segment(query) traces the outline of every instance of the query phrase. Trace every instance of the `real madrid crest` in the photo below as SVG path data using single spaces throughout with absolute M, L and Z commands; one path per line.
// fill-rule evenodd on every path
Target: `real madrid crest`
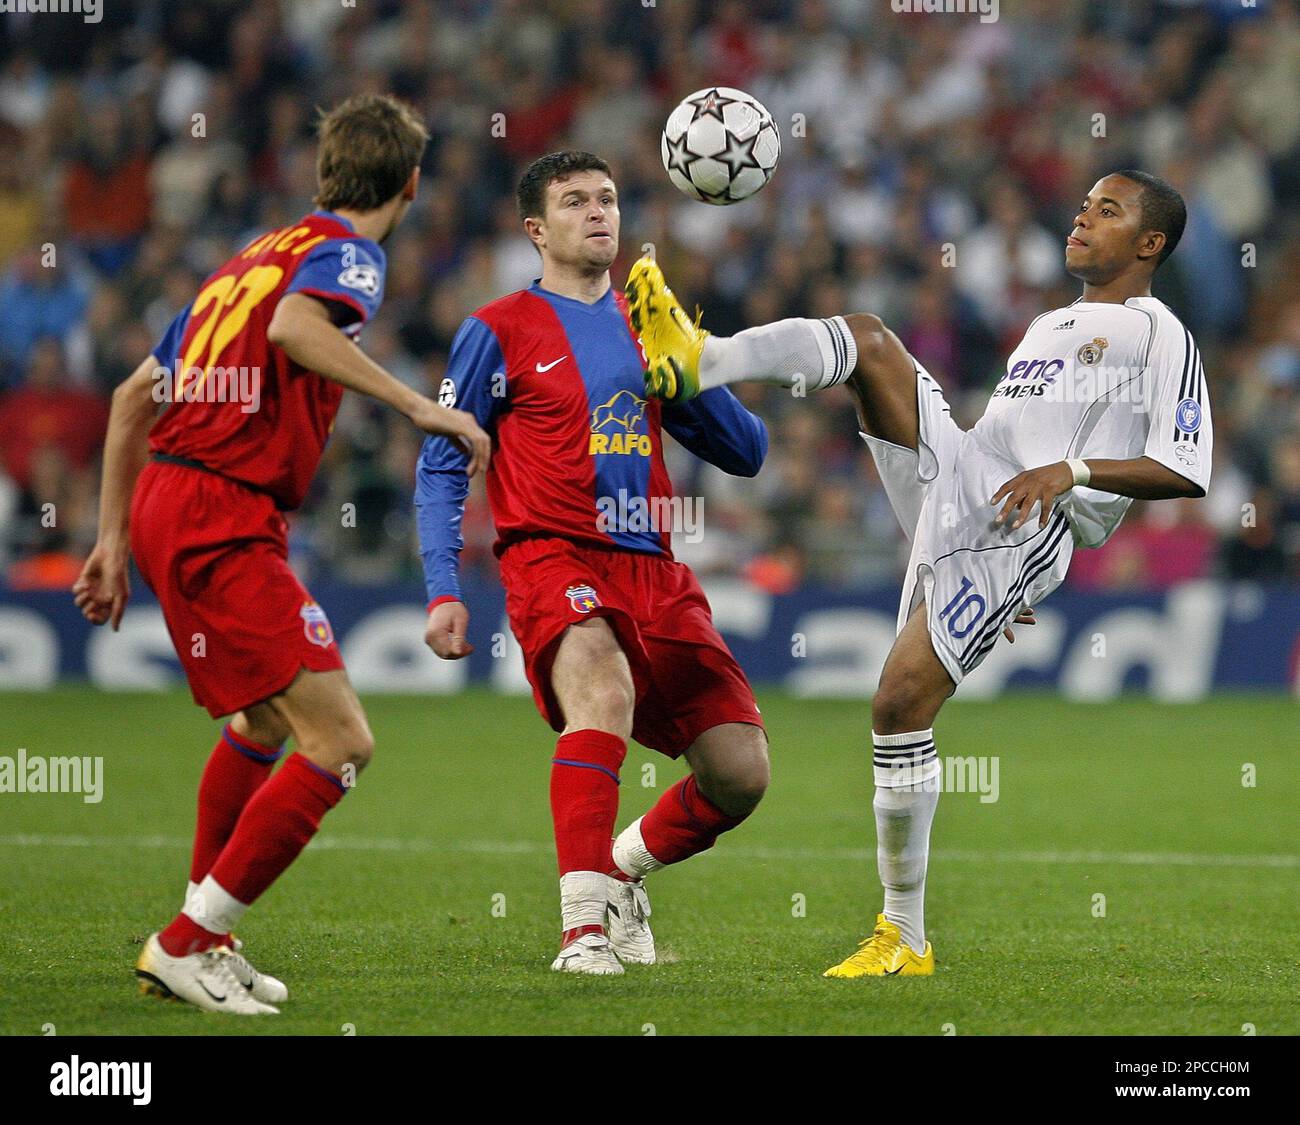
M 1097 365 L 1100 361 L 1108 344 L 1108 339 L 1101 337 L 1095 337 L 1091 342 L 1083 344 L 1076 353 L 1076 358 L 1081 366 L 1090 367 Z

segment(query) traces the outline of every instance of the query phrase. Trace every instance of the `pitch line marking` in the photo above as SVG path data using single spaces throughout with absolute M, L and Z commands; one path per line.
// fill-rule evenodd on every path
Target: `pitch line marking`
M 964 849 L 938 849 L 931 854 L 935 860 L 951 862 L 1068 865 L 1107 864 L 1134 866 L 1238 867 L 1247 868 L 1300 868 L 1300 855 L 1260 855 L 1062 850 L 1030 851 L 987 851 Z M 551 855 L 553 843 L 533 841 L 471 840 L 447 844 L 425 839 L 378 838 L 331 835 L 316 838 L 309 846 L 311 850 L 522 855 Z M 68 834 L 0 834 L 0 847 L 187 849 L 193 844 L 189 837 L 156 835 L 142 836 L 95 836 Z M 704 853 L 715 858 L 751 861 L 834 860 L 866 861 L 874 858 L 874 851 L 863 848 L 788 848 L 741 845 Z

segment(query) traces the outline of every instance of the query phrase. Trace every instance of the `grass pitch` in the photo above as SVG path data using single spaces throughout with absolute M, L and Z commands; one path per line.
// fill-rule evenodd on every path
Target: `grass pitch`
M 373 697 L 366 701 L 379 749 L 374 763 L 288 874 L 250 911 L 240 932 L 254 962 L 286 980 L 293 994 L 279 1018 L 232 1020 L 138 996 L 130 972 L 141 939 L 171 918 L 184 893 L 195 786 L 218 729 L 180 693 L 135 696 L 66 688 L 53 693 L 0 696 L 2 755 L 104 755 L 104 800 L 88 805 L 76 794 L 0 794 L 0 1033 L 38 1035 L 51 1023 L 59 1034 L 606 1034 L 821 1033 L 876 1034 L 1240 1034 L 1247 1023 L 1263 1035 L 1300 1032 L 1300 861 L 1295 848 L 1300 772 L 1295 701 L 1244 696 L 1173 708 L 1134 698 L 1109 706 L 1078 706 L 1044 694 L 949 705 L 936 728 L 941 756 L 997 756 L 999 800 L 945 792 L 934 828 L 926 918 L 939 963 L 934 978 L 828 982 L 819 975 L 870 929 L 881 894 L 875 879 L 867 705 L 760 695 L 773 746 L 774 784 L 756 816 L 707 854 L 655 875 L 650 885 L 662 963 L 617 978 L 583 979 L 548 972 L 558 934 L 558 897 L 546 792 L 553 738 L 527 699 L 476 693 L 427 699 Z M 621 827 L 681 774 L 681 766 L 634 746 L 623 772 Z

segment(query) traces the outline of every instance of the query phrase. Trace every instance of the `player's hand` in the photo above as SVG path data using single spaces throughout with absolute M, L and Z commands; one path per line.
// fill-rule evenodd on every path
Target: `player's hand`
M 80 575 L 72 587 L 75 604 L 92 624 L 99 625 L 109 622 L 114 631 L 118 630 L 130 593 L 128 571 L 129 555 L 125 548 L 120 549 L 97 543 L 85 563 Z
M 1031 626 L 1036 624 L 1033 607 L 1025 607 L 1019 612 L 1014 620 L 1014 624 Z M 1009 643 L 1015 644 L 1015 637 L 1011 626 L 1005 626 L 1003 632 Z
M 472 414 L 461 410 L 442 406 L 426 398 L 422 398 L 420 402 L 409 415 L 412 422 L 427 433 L 450 437 L 463 447 L 470 457 L 466 472 L 471 477 L 480 470 L 487 471 L 491 455 L 491 440 L 488 434 L 481 428 Z
M 1022 472 L 1002 485 L 989 502 L 994 505 L 1006 499 L 993 523 L 1000 524 L 1014 512 L 1015 518 L 1010 527 L 1011 531 L 1017 529 L 1029 519 L 1035 504 L 1040 505 L 1040 527 L 1046 527 L 1056 498 L 1074 487 L 1073 473 L 1064 461 Z
M 463 658 L 475 650 L 466 637 L 469 619 L 468 610 L 462 602 L 443 602 L 430 612 L 425 633 L 425 642 L 439 658 L 451 660 Z

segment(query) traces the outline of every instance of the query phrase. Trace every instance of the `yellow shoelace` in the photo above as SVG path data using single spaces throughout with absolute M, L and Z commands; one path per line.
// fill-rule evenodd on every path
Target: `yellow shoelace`
M 867 967 L 874 963 L 882 963 L 896 951 L 901 939 L 894 937 L 885 925 L 878 925 L 870 936 L 860 941 L 858 951 L 849 959 Z

